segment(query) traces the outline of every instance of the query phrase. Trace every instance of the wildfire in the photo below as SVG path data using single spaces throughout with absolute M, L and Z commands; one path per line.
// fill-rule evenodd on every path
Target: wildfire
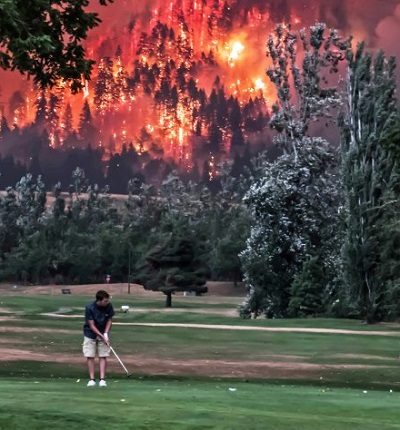
M 185 168 L 192 164 L 193 141 L 202 141 L 224 154 L 229 153 L 233 133 L 232 129 L 250 134 L 261 130 L 265 123 L 259 120 L 268 114 L 268 103 L 275 95 L 262 77 L 268 67 L 264 52 L 266 37 L 275 24 L 270 18 L 273 10 L 253 8 L 235 10 L 236 2 L 232 0 L 172 0 L 166 3 L 160 0 L 153 3 L 150 17 L 145 14 L 136 16 L 118 33 L 112 31 L 88 42 L 87 51 L 97 57 L 97 64 L 91 82 L 85 82 L 82 95 L 73 95 L 62 81 L 55 90 L 43 92 L 32 89 L 24 89 L 26 104 L 17 102 L 10 113 L 13 123 L 20 127 L 42 119 L 50 137 L 51 145 L 55 147 L 66 145 L 73 130 L 83 143 L 88 136 L 104 149 L 106 157 L 131 143 L 138 153 L 153 152 L 183 163 Z M 217 150 L 213 149 L 209 164 L 210 175 L 216 175 Z
M 240 55 L 244 50 L 244 46 L 241 42 L 237 41 L 234 41 L 230 50 L 230 52 L 228 56 L 228 66 L 233 67 L 240 57 Z
M 254 86 L 255 90 L 264 90 L 266 86 L 262 79 L 261 78 L 257 78 L 254 83 Z

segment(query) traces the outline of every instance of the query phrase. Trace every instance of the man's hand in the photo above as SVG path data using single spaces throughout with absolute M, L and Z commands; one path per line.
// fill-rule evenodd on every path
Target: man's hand
M 105 332 L 103 335 L 104 342 L 108 345 L 109 345 L 109 338 L 108 333 Z

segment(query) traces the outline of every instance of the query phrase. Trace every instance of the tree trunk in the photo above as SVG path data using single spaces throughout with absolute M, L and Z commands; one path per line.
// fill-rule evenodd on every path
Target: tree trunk
M 234 279 L 234 286 L 237 287 L 238 283 L 239 275 L 238 270 L 234 269 L 233 275 Z
M 171 308 L 172 306 L 172 293 L 168 292 L 170 293 L 166 293 L 166 302 L 165 307 Z

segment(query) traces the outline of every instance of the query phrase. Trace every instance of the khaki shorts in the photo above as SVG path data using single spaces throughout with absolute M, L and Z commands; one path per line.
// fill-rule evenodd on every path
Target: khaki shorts
M 82 345 L 82 349 L 84 357 L 90 358 L 94 358 L 97 354 L 98 356 L 99 357 L 109 357 L 110 355 L 110 347 L 106 345 L 103 341 L 96 339 L 91 339 L 87 337 L 84 337 L 84 340 Z

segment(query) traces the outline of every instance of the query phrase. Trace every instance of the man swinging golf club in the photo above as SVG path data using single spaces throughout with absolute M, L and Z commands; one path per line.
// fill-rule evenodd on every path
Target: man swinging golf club
M 83 355 L 87 358 L 87 362 L 89 377 L 88 387 L 96 386 L 95 373 L 95 360 L 96 354 L 99 358 L 99 364 L 100 376 L 99 387 L 107 387 L 106 378 L 107 357 L 109 357 L 111 349 L 108 334 L 110 332 L 112 324 L 112 318 L 114 315 L 114 310 L 110 300 L 109 294 L 103 290 L 99 290 L 96 294 L 96 300 L 88 304 L 85 309 L 85 321 L 83 329 L 84 334 L 83 349 Z

